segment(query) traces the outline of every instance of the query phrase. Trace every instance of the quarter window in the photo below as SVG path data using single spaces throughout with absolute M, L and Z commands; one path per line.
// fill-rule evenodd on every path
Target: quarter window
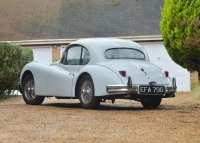
M 85 48 L 83 48 L 82 53 L 82 58 L 81 65 L 85 65 L 89 63 L 90 57 L 89 51 Z

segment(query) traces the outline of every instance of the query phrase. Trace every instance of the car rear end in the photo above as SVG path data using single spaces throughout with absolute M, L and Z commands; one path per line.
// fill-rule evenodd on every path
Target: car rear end
M 106 88 L 108 93 L 111 94 L 128 94 L 134 96 L 162 96 L 162 98 L 170 97 L 174 97 L 174 93 L 176 92 L 176 79 L 174 78 L 170 78 L 168 72 L 163 70 L 158 67 L 154 65 L 144 61 L 132 60 L 114 60 L 116 61 L 102 63 L 102 65 L 108 68 L 109 68 L 122 79 L 123 83 L 124 84 L 112 85 L 107 85 Z

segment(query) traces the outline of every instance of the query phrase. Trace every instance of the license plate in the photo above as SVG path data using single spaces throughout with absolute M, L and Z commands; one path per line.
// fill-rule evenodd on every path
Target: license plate
M 139 89 L 140 94 L 164 94 L 165 93 L 165 89 L 164 86 L 140 86 Z

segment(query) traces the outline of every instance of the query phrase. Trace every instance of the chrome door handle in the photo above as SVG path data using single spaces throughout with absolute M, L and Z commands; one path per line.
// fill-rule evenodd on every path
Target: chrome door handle
M 69 73 L 69 75 L 75 76 L 75 74 L 73 73 Z

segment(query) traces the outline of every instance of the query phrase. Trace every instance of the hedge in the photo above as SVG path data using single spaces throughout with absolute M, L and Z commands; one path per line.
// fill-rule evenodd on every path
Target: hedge
M 20 73 L 25 64 L 33 60 L 33 54 L 32 50 L 27 48 L 23 48 L 17 45 L 9 43 L 4 42 L 0 42 L 0 83 L 0 97 L 5 97 L 8 95 L 10 95 L 11 91 L 18 88 L 18 84 Z

